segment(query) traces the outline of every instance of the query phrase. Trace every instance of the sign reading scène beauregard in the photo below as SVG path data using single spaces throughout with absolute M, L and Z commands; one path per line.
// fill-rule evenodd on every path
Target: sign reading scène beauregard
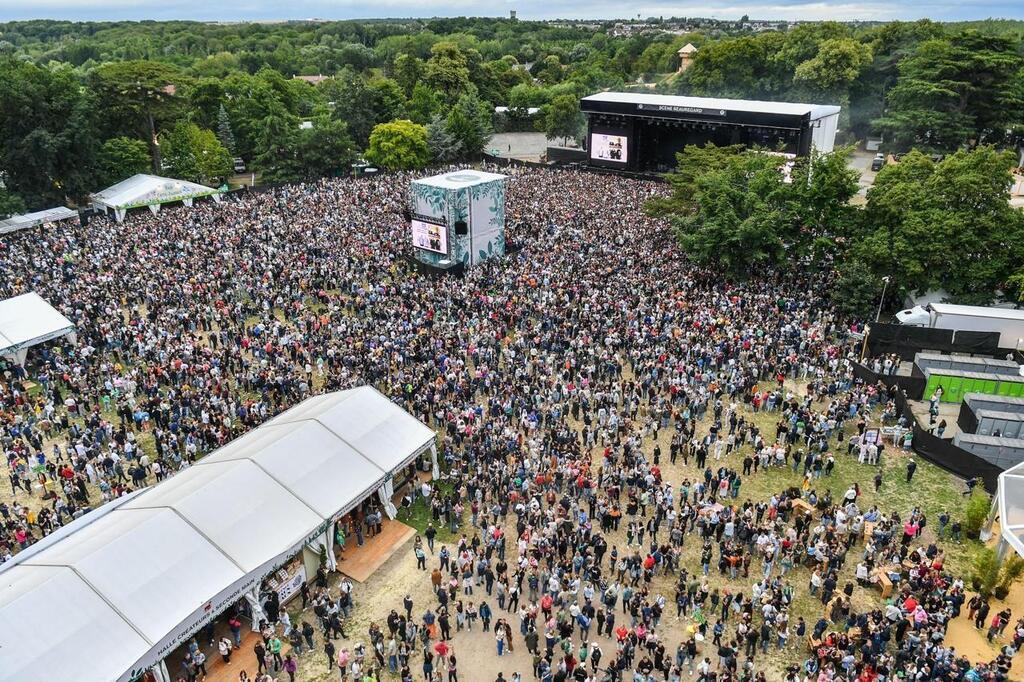
M 658 105 L 636 104 L 637 109 L 646 112 L 664 112 L 683 113 L 710 116 L 726 116 L 727 111 L 722 109 L 706 109 L 697 107 L 693 107 L 669 105 Z

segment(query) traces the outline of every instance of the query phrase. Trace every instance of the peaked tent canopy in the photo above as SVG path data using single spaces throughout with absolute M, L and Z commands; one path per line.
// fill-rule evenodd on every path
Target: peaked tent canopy
M 31 292 L 0 301 L 0 356 L 11 358 L 23 365 L 27 356 L 27 348 L 61 336 L 70 335 L 74 343 L 75 327 L 73 323 L 35 292 Z
M 0 682 L 29 682 L 74 679 L 84 682 L 127 682 L 159 663 L 204 624 L 244 597 L 259 615 L 258 591 L 261 581 L 309 543 L 325 545 L 332 560 L 332 523 L 378 490 L 382 498 L 393 474 L 428 449 L 434 453 L 434 432 L 371 387 L 363 387 L 310 398 L 153 487 L 116 500 L 56 531 L 0 567 Z
M 4 234 L 45 224 L 77 217 L 77 211 L 63 206 L 21 215 L 16 215 L 0 222 L 0 234 Z
M 1024 557 L 1024 463 L 1020 463 L 999 474 L 995 499 L 981 539 L 986 540 L 991 536 L 991 529 L 998 514 L 1000 532 L 1000 539 L 997 551 L 1001 560 L 1008 548 L 1013 548 L 1019 556 Z
M 114 211 L 116 218 L 119 222 L 123 220 L 127 210 L 146 206 L 156 214 L 162 204 L 181 201 L 187 206 L 191 206 L 194 199 L 206 196 L 212 196 L 216 202 L 220 200 L 220 190 L 203 185 L 183 180 L 166 178 L 145 174 L 137 174 L 106 189 L 91 195 L 90 199 L 94 208 Z

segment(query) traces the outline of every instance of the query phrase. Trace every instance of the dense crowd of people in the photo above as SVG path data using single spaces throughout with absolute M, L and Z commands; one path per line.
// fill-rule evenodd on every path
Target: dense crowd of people
M 335 650 L 332 637 L 344 628 L 343 596 L 322 585 L 313 597 L 314 620 L 265 631 L 257 674 L 294 673 L 304 650 L 326 634 L 324 652 L 341 679 L 361 680 L 389 670 L 405 679 L 457 679 L 456 632 L 479 627 L 493 633 L 497 657 L 523 642 L 534 669 L 514 672 L 543 680 L 764 680 L 768 650 L 811 653 L 785 670 L 784 680 L 1005 680 L 1024 627 L 992 662 L 973 664 L 944 643 L 945 629 L 965 605 L 964 582 L 944 571 L 942 548 L 921 534 L 928 520 L 922 510 L 893 499 L 893 510 L 864 504 L 859 485 L 835 492 L 827 482 L 836 467 L 878 463 L 885 447 L 868 436 L 872 412 L 886 407 L 885 389 L 853 380 L 846 326 L 824 297 L 826 274 L 754 273 L 743 283 L 687 262 L 667 222 L 645 215 L 644 204 L 665 192 L 664 185 L 574 171 L 514 171 L 508 194 L 508 240 L 523 248 L 452 279 L 415 274 L 408 264 L 409 236 L 401 219 L 410 175 L 323 181 L 129 217 L 122 225 L 106 219 L 17 234 L 0 243 L 0 298 L 35 290 L 76 322 L 77 345 L 61 340 L 32 349 L 27 367 L 8 366 L 0 390 L 0 429 L 14 501 L 1 504 L 0 550 L 7 557 L 98 504 L 165 477 L 312 393 L 371 383 L 439 432 L 446 482 L 429 497 L 434 525 L 463 536 L 450 547 L 436 547 L 434 526 L 414 551 L 437 602 L 388 614 L 369 630 L 369 645 Z M 770 468 L 793 473 L 791 484 L 765 499 L 749 499 L 743 485 Z M 882 581 L 894 583 L 894 595 L 883 606 L 867 608 L 851 599 L 857 584 L 872 588 Z M 823 616 L 810 622 L 793 610 L 795 599 L 819 599 Z

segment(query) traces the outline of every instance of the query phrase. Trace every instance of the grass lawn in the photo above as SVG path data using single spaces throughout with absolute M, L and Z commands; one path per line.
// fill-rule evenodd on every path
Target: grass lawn
M 433 519 L 430 507 L 422 496 L 418 496 L 410 510 L 409 516 L 405 510 L 399 509 L 398 520 L 416 529 L 421 536 L 425 531 L 428 525 Z M 436 542 L 442 544 L 450 544 L 457 541 L 461 533 L 454 534 L 449 531 L 447 526 L 442 520 L 434 524 L 437 531 Z M 452 484 L 444 482 L 433 482 L 434 494 L 449 494 L 453 489 Z M 460 527 L 461 530 L 466 530 L 469 536 L 470 534 L 468 512 L 464 517 Z

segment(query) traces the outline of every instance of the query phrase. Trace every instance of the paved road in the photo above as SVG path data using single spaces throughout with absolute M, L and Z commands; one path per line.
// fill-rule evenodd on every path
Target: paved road
M 497 150 L 499 156 L 508 157 L 530 161 L 539 161 L 541 155 L 545 153 L 549 143 L 544 134 L 537 132 L 514 132 L 512 133 L 500 133 L 493 136 L 487 146 L 487 150 Z

